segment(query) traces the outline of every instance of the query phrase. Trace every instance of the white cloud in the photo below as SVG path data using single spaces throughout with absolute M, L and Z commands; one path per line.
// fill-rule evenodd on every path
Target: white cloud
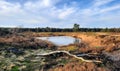
M 115 0 L 95 0 L 93 4 L 94 5 L 90 7 L 85 9 L 79 10 L 81 12 L 79 13 L 85 16 L 93 16 L 102 14 L 111 12 L 112 11 L 120 9 L 120 4 L 113 5 L 108 7 L 109 6 L 107 6 L 103 8 L 98 8 L 109 3 Z
M 110 7 L 100 10 L 100 14 L 101 13 L 112 11 L 118 9 L 120 9 L 120 5 L 116 5 L 111 7 Z
M 37 11 L 42 9 L 49 8 L 53 7 L 58 1 L 59 3 L 59 0 L 40 0 L 33 2 L 34 1 L 29 1 L 24 4 L 24 8 L 32 11 L 33 10 L 37 10 Z
M 95 0 L 94 3 L 93 7 L 94 5 L 94 7 L 98 7 L 109 3 L 115 0 Z
M 75 12 L 75 9 L 71 8 L 70 8 L 66 9 L 66 10 L 59 13 L 58 17 L 61 19 L 63 19 Z
M 8 27 L 13 28 L 14 26 L 14 28 L 18 26 L 12 25 L 6 24 L 8 25 L 0 25 L 0 27 Z
M 76 2 L 70 6 L 69 6 L 66 4 L 60 5 L 63 7 L 59 8 L 56 5 L 56 4 L 63 0 L 40 0 L 32 1 L 30 0 L 25 2 L 23 5 L 17 2 L 15 3 L 11 3 L 4 0 L 0 0 L 0 22 L 3 23 L 16 23 L 11 25 L 18 25 L 22 24 L 27 25 L 38 25 L 47 26 L 60 27 L 58 26 L 67 27 L 73 27 L 71 26 L 75 23 L 79 23 L 83 26 L 85 26 L 89 24 L 97 22 L 101 22 L 104 21 L 104 23 L 109 22 L 107 21 L 112 21 L 112 24 L 115 21 L 119 22 L 119 17 L 116 15 L 120 14 L 120 12 L 118 13 L 112 13 L 112 11 L 120 9 L 120 5 L 119 4 L 113 5 L 111 7 L 107 7 L 107 6 L 103 8 L 100 7 L 106 5 L 115 0 L 95 0 L 93 1 L 93 5 L 89 7 L 81 9 L 75 4 L 80 4 Z M 68 24 L 66 26 L 66 23 L 70 23 Z M 111 17 L 113 18 L 108 18 Z
M 43 0 L 43 5 L 47 7 L 51 6 L 51 1 L 49 0 Z
M 1 1 L 0 2 L 0 15 L 11 16 L 17 14 L 24 12 L 23 11 L 21 8 L 21 5 L 18 3 L 13 4 L 5 1 L 3 0 Z

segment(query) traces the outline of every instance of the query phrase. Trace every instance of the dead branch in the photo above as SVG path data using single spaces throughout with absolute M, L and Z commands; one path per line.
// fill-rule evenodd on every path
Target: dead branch
M 92 62 L 103 63 L 101 61 L 95 60 L 85 60 L 84 58 L 80 57 L 77 56 L 72 54 L 67 51 L 52 51 L 52 52 L 40 54 L 37 54 L 37 56 L 45 56 L 58 53 L 65 53 L 70 56 L 75 57 L 73 58 L 79 59 L 85 62 Z

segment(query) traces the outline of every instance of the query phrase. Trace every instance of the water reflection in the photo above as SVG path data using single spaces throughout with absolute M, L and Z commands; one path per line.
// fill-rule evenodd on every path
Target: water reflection
M 51 42 L 59 46 L 62 46 L 72 44 L 76 44 L 80 43 L 80 39 L 68 36 L 54 36 L 50 37 L 38 37 L 38 39 L 46 40 Z

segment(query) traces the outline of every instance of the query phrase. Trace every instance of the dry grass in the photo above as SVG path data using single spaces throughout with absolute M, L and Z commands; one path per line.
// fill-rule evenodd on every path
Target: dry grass
M 67 65 L 57 67 L 53 69 L 48 70 L 51 71 L 106 71 L 106 69 L 102 67 L 98 67 L 93 63 L 89 63 L 81 62 L 83 63 L 77 62 L 73 62 L 66 64 Z
M 42 48 L 46 48 L 54 49 L 55 45 L 54 44 L 50 42 L 37 39 L 33 38 L 33 37 L 19 36 L 13 36 L 9 37 L 5 37 L 3 38 L 4 37 L 0 38 L 0 43 L 6 45 L 12 46 L 15 47 L 25 48 L 28 49 L 26 48 L 30 49 L 29 48 L 33 49 Z M 52 48 L 52 47 L 53 47 L 54 48 Z

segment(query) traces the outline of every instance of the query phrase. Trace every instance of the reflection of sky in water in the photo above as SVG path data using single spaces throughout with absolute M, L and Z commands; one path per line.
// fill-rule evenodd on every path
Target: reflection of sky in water
M 51 42 L 59 46 L 72 44 L 75 43 L 79 43 L 80 41 L 80 40 L 73 37 L 65 36 L 54 36 L 52 37 L 39 37 L 39 39 L 46 40 Z

